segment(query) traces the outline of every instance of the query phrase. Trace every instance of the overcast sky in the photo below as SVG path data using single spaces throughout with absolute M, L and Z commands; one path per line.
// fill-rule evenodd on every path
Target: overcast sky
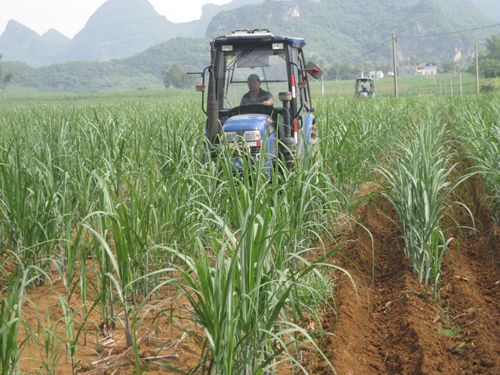
M 57 30 L 67 36 L 72 37 L 85 26 L 86 22 L 92 14 L 106 0 L 0 0 L 0 34 L 2 34 L 9 20 L 13 19 L 41 34 L 52 28 Z M 170 21 L 175 22 L 184 22 L 199 19 L 201 15 L 201 8 L 203 4 L 210 3 L 219 5 L 229 3 L 231 0 L 149 0 L 156 10 Z

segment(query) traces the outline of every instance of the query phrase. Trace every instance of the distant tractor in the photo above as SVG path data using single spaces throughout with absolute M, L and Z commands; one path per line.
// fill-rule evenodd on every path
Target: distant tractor
M 234 149 L 233 164 L 236 169 L 242 169 L 242 155 L 245 154 L 256 160 L 263 158 L 264 165 L 268 167 L 280 156 L 288 165 L 292 165 L 295 158 L 308 150 L 317 140 L 317 126 L 315 121 L 308 77 L 320 78 L 322 70 L 313 63 L 306 64 L 302 49 L 305 45 L 304 39 L 273 35 L 270 30 L 237 30 L 228 35 L 219 37 L 211 42 L 211 65 L 204 69 L 202 74 L 203 84 L 196 87 L 203 92 L 202 107 L 207 116 L 206 127 L 206 135 L 213 158 L 219 155 L 218 151 L 225 145 Z M 208 72 L 208 95 L 205 109 L 205 81 Z
M 369 97 L 371 98 L 375 96 L 375 86 L 374 79 L 369 77 L 359 77 L 356 79 L 355 88 L 355 96 L 358 97 Z

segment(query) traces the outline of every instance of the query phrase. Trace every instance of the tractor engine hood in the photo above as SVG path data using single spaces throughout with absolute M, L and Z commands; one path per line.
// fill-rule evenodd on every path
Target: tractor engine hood
M 223 129 L 224 132 L 233 132 L 240 133 L 246 131 L 256 130 L 260 131 L 262 138 L 264 138 L 266 133 L 266 129 L 270 122 L 271 116 L 264 114 L 239 114 L 241 115 L 236 115 L 229 118 L 224 122 Z

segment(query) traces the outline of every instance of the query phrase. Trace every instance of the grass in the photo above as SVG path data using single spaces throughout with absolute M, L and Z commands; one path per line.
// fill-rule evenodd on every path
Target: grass
M 475 75 L 467 73 L 457 74 L 446 73 L 435 76 L 399 76 L 398 83 L 399 96 L 403 97 L 426 96 L 452 96 L 456 97 L 473 95 L 476 91 Z M 345 97 L 354 96 L 354 89 L 355 79 L 350 80 L 328 81 L 324 81 L 324 91 L 326 96 L 343 96 Z M 390 97 L 394 95 L 394 81 L 392 77 L 385 77 L 375 81 L 376 97 Z M 313 91 L 316 97 L 321 96 L 321 82 L 312 82 Z M 491 80 L 481 80 L 482 85 L 495 84 L 495 82 L 491 83 Z
M 438 324 L 437 328 L 437 332 L 441 335 L 448 337 L 456 337 L 461 334 L 461 330 L 459 325 L 452 325 L 453 317 L 449 315 L 449 310 L 438 307 L 438 312 L 437 316 L 445 326 L 449 327 L 451 328 L 445 328 L 442 324 Z

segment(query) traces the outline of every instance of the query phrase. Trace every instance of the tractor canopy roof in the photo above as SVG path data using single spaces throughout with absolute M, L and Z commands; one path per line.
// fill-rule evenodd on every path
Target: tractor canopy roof
M 217 37 L 212 43 L 214 47 L 218 47 L 223 44 L 242 45 L 265 43 L 284 43 L 299 49 L 305 46 L 305 41 L 303 38 L 299 38 L 284 36 L 273 35 L 268 29 L 256 29 L 254 30 L 235 30 L 230 34 L 223 36 Z
M 358 82 L 373 82 L 374 80 L 372 78 L 368 77 L 359 77 L 355 80 Z

